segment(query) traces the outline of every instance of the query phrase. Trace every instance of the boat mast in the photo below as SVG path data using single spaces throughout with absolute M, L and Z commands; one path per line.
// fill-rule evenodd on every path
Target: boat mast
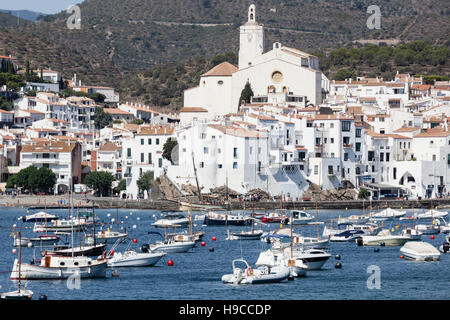
M 95 214 L 94 210 L 95 210 L 94 206 L 94 202 L 92 202 L 92 212 L 93 226 L 94 242 L 94 247 L 96 247 L 96 237 L 95 222 Z
M 119 226 L 118 219 L 119 221 L 118 207 L 116 209 L 116 218 L 117 222 L 116 220 L 117 227 L 117 231 L 119 234 Z M 95 220 L 94 223 L 95 225 Z
M 72 259 L 74 256 L 74 221 L 72 217 L 71 216 L 71 221 L 70 219 L 71 225 L 71 229 L 72 247 Z M 69 192 L 70 192 L 69 197 L 70 206 L 69 207 L 69 216 L 70 214 L 70 209 L 71 209 L 73 204 L 71 200 L 72 196 L 73 198 L 72 185 L 72 179 L 70 179 Z
M 78 204 L 77 206 L 77 212 L 78 220 L 78 224 L 81 225 L 80 221 L 79 206 Z M 80 250 L 82 249 L 81 236 L 81 232 L 79 232 L 79 236 Z
M 192 151 L 192 158 L 194 171 L 196 182 L 198 194 L 199 200 L 201 204 L 202 202 L 202 198 L 199 185 L 197 174 L 197 172 L 194 159 L 194 154 Z
M 19 276 L 18 289 L 19 294 L 21 290 L 21 231 L 18 232 L 19 240 Z
M 318 214 L 317 199 L 316 200 L 315 204 L 316 206 L 316 214 L 317 230 L 317 238 L 319 241 L 319 225 Z

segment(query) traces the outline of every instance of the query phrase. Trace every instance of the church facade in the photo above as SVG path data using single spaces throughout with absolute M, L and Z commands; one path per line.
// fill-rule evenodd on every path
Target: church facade
M 285 47 L 280 43 L 274 43 L 272 49 L 264 54 L 264 27 L 256 22 L 256 10 L 255 5 L 250 5 L 248 13 L 248 21 L 240 27 L 239 65 L 237 67 L 225 62 L 216 66 L 201 76 L 199 86 L 184 91 L 184 107 L 201 107 L 208 111 L 208 120 L 231 113 L 236 113 L 241 102 L 239 101 L 241 93 L 246 83 L 249 82 L 254 93 L 253 102 L 280 105 L 291 105 L 303 107 L 322 103 L 322 92 L 328 89 L 328 80 L 319 68 L 319 61 L 317 57 L 293 48 Z

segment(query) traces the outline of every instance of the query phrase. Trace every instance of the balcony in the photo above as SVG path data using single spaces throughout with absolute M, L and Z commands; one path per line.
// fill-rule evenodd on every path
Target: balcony
M 345 144 L 344 142 L 343 147 L 344 148 L 353 148 L 353 144 Z

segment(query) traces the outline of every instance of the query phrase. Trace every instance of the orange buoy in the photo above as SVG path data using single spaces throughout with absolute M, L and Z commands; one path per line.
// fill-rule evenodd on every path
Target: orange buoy
M 405 257 L 402 255 L 400 255 L 400 258 L 403 259 Z
M 137 243 L 137 239 L 133 239 L 133 243 Z

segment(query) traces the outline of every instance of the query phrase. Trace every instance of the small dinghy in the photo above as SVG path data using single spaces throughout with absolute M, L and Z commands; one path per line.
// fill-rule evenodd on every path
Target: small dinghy
M 288 267 L 280 266 L 273 267 L 263 266 L 254 269 L 250 267 L 246 260 L 242 259 L 236 259 L 232 261 L 233 269 L 233 274 L 227 274 L 222 276 L 222 282 L 232 284 L 257 284 L 274 283 L 278 283 L 288 279 L 290 275 L 290 270 Z M 235 266 L 237 262 L 242 262 L 246 265 L 245 271 Z
M 151 225 L 158 228 L 175 227 L 187 227 L 189 224 L 189 218 L 183 215 L 179 214 L 175 214 L 171 213 L 173 214 L 168 214 L 164 217 L 158 220 Z
M 259 240 L 263 234 L 263 231 L 261 230 L 246 231 L 242 230 L 241 232 L 235 232 L 228 230 L 227 231 L 227 238 L 224 240 Z
M 12 291 L 13 292 L 0 293 L 0 299 L 5 300 L 31 300 L 33 295 L 33 293 L 31 290 L 23 289 L 18 289 L 20 290 Z
M 426 242 L 418 241 L 412 241 L 406 243 L 400 250 L 406 259 L 410 260 L 423 261 L 436 261 L 440 259 L 440 253 L 435 247 L 430 244 Z
M 29 215 L 23 216 L 21 218 L 23 222 L 42 222 L 51 221 L 59 219 L 59 217 L 58 216 L 49 214 L 45 212 L 37 212 L 37 213 Z

